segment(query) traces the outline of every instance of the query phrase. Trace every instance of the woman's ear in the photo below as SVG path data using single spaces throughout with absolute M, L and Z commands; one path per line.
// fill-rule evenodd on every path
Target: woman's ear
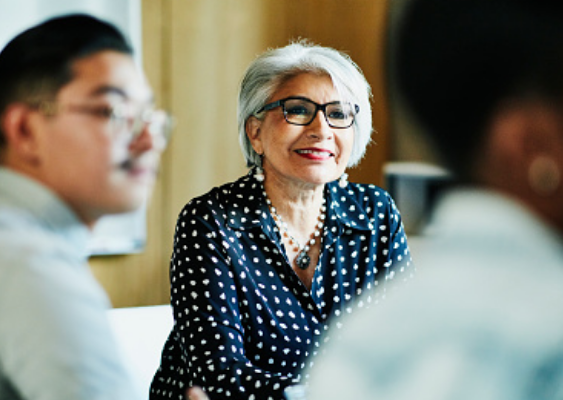
M 250 116 L 247 120 L 245 126 L 245 130 L 248 138 L 254 150 L 258 154 L 262 154 L 263 152 L 261 137 L 260 132 L 261 134 L 261 127 L 262 121 L 254 116 Z

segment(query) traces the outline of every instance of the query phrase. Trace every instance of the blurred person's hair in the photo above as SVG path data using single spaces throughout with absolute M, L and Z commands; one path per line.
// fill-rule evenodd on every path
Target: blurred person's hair
M 433 143 L 445 165 L 462 180 L 471 180 L 470 172 L 491 118 L 497 109 L 506 102 L 536 99 L 550 104 L 563 105 L 563 2 L 555 0 L 413 0 L 408 3 L 398 27 L 397 46 L 392 55 L 396 63 L 396 75 L 400 98 Z
M 72 63 L 77 60 L 101 51 L 110 50 L 130 55 L 134 52 L 127 40 L 115 26 L 91 16 L 83 14 L 72 14 L 52 18 L 21 33 L 11 40 L 0 53 L 0 116 L 4 113 L 9 105 L 16 102 L 31 104 L 54 99 L 61 88 L 73 79 Z M 0 126 L 0 149 L 5 145 L 4 135 Z

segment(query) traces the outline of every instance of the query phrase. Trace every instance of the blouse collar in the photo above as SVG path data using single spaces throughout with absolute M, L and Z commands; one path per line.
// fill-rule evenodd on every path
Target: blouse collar
M 227 216 L 227 226 L 237 230 L 248 230 L 262 225 L 267 231 L 271 231 L 272 223 L 271 217 L 263 195 L 263 184 L 255 179 L 253 169 L 248 174 L 230 185 L 228 192 L 230 199 L 236 199 L 236 201 L 229 201 L 226 208 Z M 329 233 L 340 235 L 344 230 L 351 229 L 366 231 L 372 230 L 373 226 L 369 216 L 363 205 L 357 202 L 356 198 L 349 193 L 349 189 L 339 187 L 337 180 L 326 184 L 325 193 L 327 204 L 327 216 L 326 225 Z

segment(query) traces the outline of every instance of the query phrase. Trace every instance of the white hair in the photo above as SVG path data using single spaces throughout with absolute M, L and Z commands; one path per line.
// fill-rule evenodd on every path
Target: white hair
M 260 156 L 254 151 L 246 134 L 245 126 L 249 117 L 254 116 L 270 100 L 274 93 L 286 80 L 299 74 L 308 72 L 328 75 L 342 100 L 359 106 L 359 113 L 355 116 L 354 129 L 354 142 L 348 165 L 350 167 L 357 165 L 365 153 L 367 146 L 371 139 L 372 128 L 371 105 L 371 88 L 357 64 L 346 54 L 332 48 L 316 45 L 300 40 L 283 47 L 268 50 L 256 58 L 247 69 L 242 81 L 239 94 L 238 113 L 239 141 L 248 166 L 260 165 Z

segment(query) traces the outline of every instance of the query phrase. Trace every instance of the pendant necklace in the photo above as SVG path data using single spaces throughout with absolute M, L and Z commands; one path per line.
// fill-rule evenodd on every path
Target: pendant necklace
M 324 221 L 326 217 L 326 201 L 323 196 L 323 201 L 319 213 L 318 221 L 315 230 L 311 236 L 311 239 L 307 241 L 305 245 L 301 245 L 297 239 L 289 232 L 287 224 L 277 212 L 276 208 L 272 204 L 264 191 L 265 199 L 274 220 L 283 237 L 287 238 L 291 246 L 295 246 L 295 249 L 298 253 L 296 260 L 296 264 L 300 269 L 304 270 L 308 268 L 311 262 L 311 258 L 308 253 L 311 248 L 316 242 L 316 240 L 321 240 L 321 232 L 324 226 Z

